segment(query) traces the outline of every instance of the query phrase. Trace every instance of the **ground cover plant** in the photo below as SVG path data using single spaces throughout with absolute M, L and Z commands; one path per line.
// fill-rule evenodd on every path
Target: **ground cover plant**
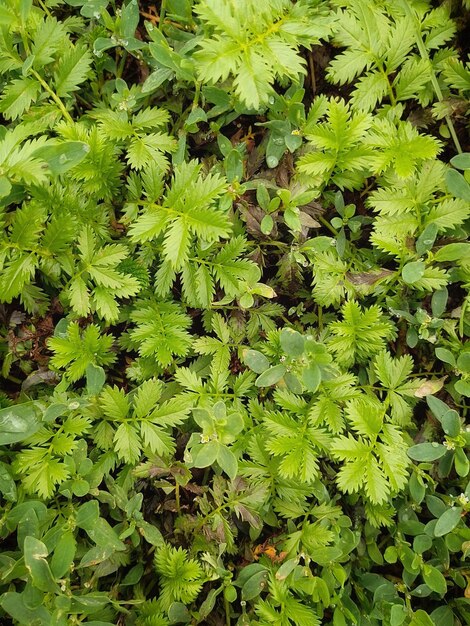
M 457 626 L 470 624 L 470 508 L 468 399 L 470 395 L 470 144 L 468 139 L 470 6 L 468 0 L 214 0 L 0 0 L 0 207 L 2 226 L 0 245 L 0 538 L 0 623 L 34 626 L 168 626 L 174 624 L 221 626 Z

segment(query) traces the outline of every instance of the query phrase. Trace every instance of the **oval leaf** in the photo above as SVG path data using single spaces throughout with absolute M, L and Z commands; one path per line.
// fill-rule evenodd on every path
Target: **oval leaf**
M 434 461 L 442 457 L 446 453 L 447 449 L 444 445 L 435 443 L 423 443 L 412 446 L 408 449 L 407 453 L 409 457 L 413 460 L 420 462 L 429 462 Z
M 273 385 L 280 381 L 287 371 L 286 366 L 280 364 L 270 368 L 261 374 L 257 379 L 255 383 L 257 387 L 265 387 Z
M 419 281 L 423 277 L 425 269 L 425 263 L 421 261 L 414 262 L 408 263 L 403 267 L 402 272 L 402 277 L 405 283 L 409 284 L 413 284 Z
M 445 535 L 451 532 L 458 524 L 461 518 L 462 511 L 462 507 L 453 507 L 446 510 L 438 519 L 434 530 L 434 534 L 437 538 Z
M 40 424 L 37 418 L 34 401 L 5 408 L 0 410 L 0 445 L 6 445 L 25 440 L 39 430 Z
M 243 359 L 246 365 L 253 371 L 258 374 L 262 373 L 269 368 L 270 363 L 269 362 L 265 355 L 258 351 L 249 349 L 243 352 Z
M 303 354 L 304 350 L 305 341 L 303 336 L 298 332 L 292 329 L 286 328 L 281 331 L 280 336 L 280 342 L 282 348 L 286 354 L 292 357 L 297 357 Z

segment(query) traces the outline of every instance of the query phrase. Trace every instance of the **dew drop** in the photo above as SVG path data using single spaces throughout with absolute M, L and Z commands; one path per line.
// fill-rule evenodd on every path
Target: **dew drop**
M 271 105 L 275 103 L 275 99 L 272 95 L 268 100 L 269 104 L 271 104 Z
M 270 155 L 272 156 L 267 157 L 267 161 L 266 161 L 269 168 L 273 168 L 277 166 L 279 162 L 279 161 L 277 158 L 277 157 Z

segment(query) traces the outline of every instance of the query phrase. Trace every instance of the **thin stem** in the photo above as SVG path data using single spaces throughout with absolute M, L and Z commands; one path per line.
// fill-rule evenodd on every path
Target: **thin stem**
M 38 2 L 41 7 L 48 17 L 52 17 L 52 15 L 48 8 L 44 3 L 43 0 L 38 0 Z
M 116 74 L 116 78 L 121 78 L 124 70 L 128 54 L 126 50 L 124 50 L 124 52 L 117 67 Z
M 338 231 L 322 216 L 318 216 L 318 220 L 335 236 L 339 235 L 338 234 Z
M 230 614 L 230 604 L 228 600 L 225 596 L 225 593 L 224 596 L 224 602 L 225 616 L 226 626 L 230 626 L 231 625 Z
M 196 81 L 195 84 L 195 93 L 192 104 L 192 110 L 193 110 L 198 107 L 200 92 L 200 88 L 201 86 L 199 81 Z
M 176 482 L 175 485 L 175 493 L 176 507 L 178 515 L 181 515 L 180 498 L 180 486 L 178 482 Z
M 166 8 L 167 0 L 161 0 L 161 4 L 160 11 L 158 29 L 162 30 L 164 22 L 166 12 Z
M 442 102 L 444 98 L 428 53 L 421 35 L 420 25 L 418 19 L 413 14 L 408 4 L 407 0 L 405 0 L 402 5 L 409 18 L 415 21 L 416 25 L 416 43 L 421 57 L 429 63 L 431 74 L 431 81 L 434 91 L 439 102 Z M 456 149 L 458 153 L 462 153 L 462 149 L 455 130 L 451 117 L 446 114 L 445 119 Z
M 73 119 L 65 107 L 64 103 L 62 101 L 43 79 L 35 70 L 32 70 L 32 74 L 41 85 L 46 92 L 47 92 L 57 105 L 63 116 L 68 122 L 73 124 Z

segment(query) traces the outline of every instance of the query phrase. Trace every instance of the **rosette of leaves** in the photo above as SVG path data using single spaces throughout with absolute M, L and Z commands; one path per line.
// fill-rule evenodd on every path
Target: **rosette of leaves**
M 367 2 L 363 0 L 349 0 L 345 2 L 333 2 L 341 7 L 336 13 L 333 28 L 333 42 L 346 50 L 335 57 L 328 67 L 327 74 L 330 80 L 336 84 L 355 83 L 351 100 L 354 108 L 363 111 L 371 111 L 386 99 L 393 104 L 415 98 L 425 107 L 433 100 L 436 65 L 444 60 L 453 58 L 455 53 L 450 49 L 443 48 L 446 42 L 452 38 L 456 28 L 447 6 L 443 5 L 432 9 L 427 2 L 407 7 L 401 1 L 385 5 L 378 2 Z
M 180 424 L 187 418 L 191 404 L 185 396 L 178 396 L 162 402 L 163 382 L 153 379 L 145 382 L 133 392 L 127 395 L 123 390 L 116 387 L 106 386 L 99 397 L 99 415 L 101 419 L 93 434 L 94 441 L 102 449 L 115 451 L 119 459 L 134 466 L 139 460 L 144 449 L 166 458 L 175 452 L 175 442 L 171 432 L 172 428 Z
M 189 467 L 197 467 L 202 468 L 209 467 L 215 463 L 232 479 L 236 477 L 238 470 L 238 459 L 230 447 L 236 440 L 244 425 L 243 417 L 237 412 L 227 412 L 227 407 L 223 401 L 219 401 L 209 408 L 198 407 L 192 409 L 193 419 L 200 428 L 201 432 L 192 434 L 186 448 L 185 460 Z
M 155 564 L 155 569 L 159 577 L 159 580 L 162 587 L 158 603 L 166 612 L 174 602 L 181 602 L 185 604 L 189 604 L 195 600 L 201 590 L 205 577 L 203 569 L 199 562 L 189 557 L 188 551 L 182 548 L 177 548 L 165 543 L 156 551 L 154 560 Z
M 403 490 L 407 482 L 409 461 L 406 452 L 407 447 L 403 435 L 397 427 L 387 422 L 384 406 L 375 398 L 363 396 L 348 402 L 346 408 L 346 418 L 354 433 L 350 433 L 346 436 L 341 435 L 334 440 L 331 447 L 332 456 L 344 462 L 337 476 L 338 485 L 343 492 L 350 493 L 363 492 L 373 505 L 385 504 L 391 496 Z
M 280 330 L 279 337 L 279 344 L 280 350 L 279 357 L 280 363 L 271 366 L 269 360 L 262 352 L 251 349 L 245 350 L 243 356 L 245 362 L 253 371 L 259 375 L 255 383 L 257 387 L 267 387 L 278 384 L 285 384 L 289 390 L 296 394 L 305 391 L 313 393 L 317 391 L 322 379 L 328 379 L 331 371 L 332 358 L 323 344 L 314 340 L 313 336 L 304 336 L 290 327 Z
M 234 3 L 229 0 L 202 0 L 196 4 L 196 12 L 204 27 L 204 35 L 198 43 L 198 50 L 194 53 L 199 81 L 214 84 L 232 78 L 232 88 L 238 99 L 249 109 L 258 109 L 267 103 L 275 80 L 298 80 L 305 72 L 305 63 L 300 54 L 300 47 L 319 43 L 321 38 L 327 38 L 331 30 L 331 23 L 321 8 L 321 3 L 300 1 L 294 3 L 289 0 L 244 0 Z

